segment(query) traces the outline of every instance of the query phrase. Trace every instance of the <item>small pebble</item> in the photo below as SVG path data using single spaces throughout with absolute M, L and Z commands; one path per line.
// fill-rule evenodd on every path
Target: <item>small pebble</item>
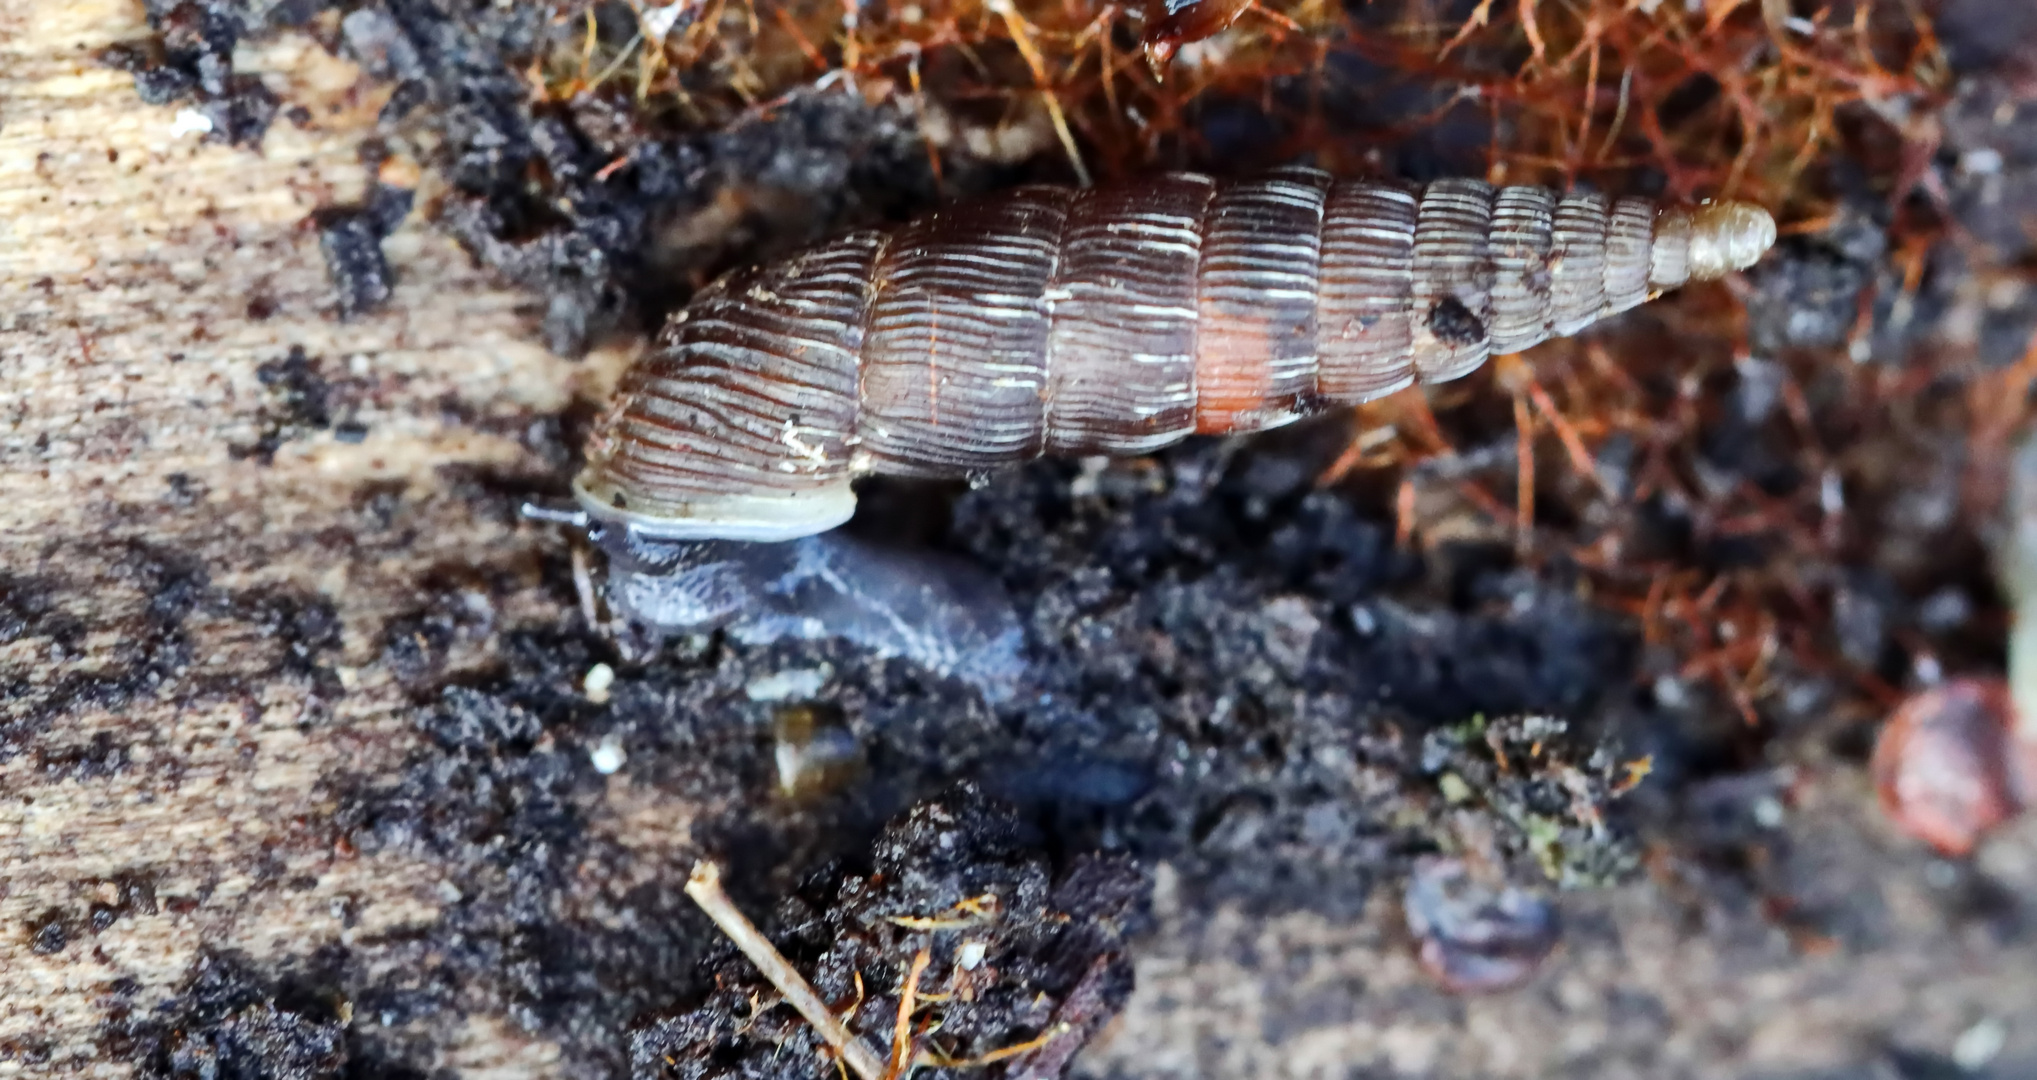
M 609 733 L 590 752 L 590 759 L 594 768 L 603 775 L 612 775 L 619 771 L 627 761 L 627 755 L 618 736 Z
M 1422 859 L 1410 876 L 1404 893 L 1403 910 L 1408 927 L 1418 941 L 1418 959 L 1425 970 L 1447 991 L 1458 994 L 1491 993 L 1516 988 L 1529 980 L 1560 940 L 1560 927 L 1554 906 L 1529 891 L 1504 883 L 1480 880 L 1462 860 L 1447 858 Z
M 2005 159 L 2000 151 L 1991 147 L 1978 147 L 1962 153 L 1959 163 L 1959 168 L 1968 174 L 1978 176 L 1995 175 L 2002 171 Z
M 2007 684 L 2001 679 L 1963 677 L 1928 688 L 1908 698 L 1883 726 L 1870 765 L 1883 810 L 1899 828 L 1952 858 L 1969 854 L 1985 834 L 2021 811 L 2010 759 L 2017 748 L 2012 735 L 2013 714 Z
M 597 705 L 606 704 L 609 700 L 609 693 L 615 681 L 615 671 L 606 663 L 598 663 L 589 669 L 583 680 L 583 692 L 590 702 Z

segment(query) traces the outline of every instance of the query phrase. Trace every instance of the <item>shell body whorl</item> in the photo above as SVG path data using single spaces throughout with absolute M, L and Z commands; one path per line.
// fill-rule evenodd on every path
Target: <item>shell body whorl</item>
M 1032 186 L 936 211 L 890 232 L 853 231 L 790 258 L 720 278 L 668 323 L 653 350 L 628 371 L 593 435 L 575 494 L 593 517 L 668 539 L 786 540 L 833 528 L 854 511 L 853 477 L 870 472 L 926 476 L 968 476 L 1043 455 L 1145 453 L 1194 434 L 1263 430 L 1321 410 L 1467 374 L 1495 353 L 1515 352 L 1627 309 L 1685 281 L 1714 279 L 1750 265 L 1775 241 L 1775 223 L 1761 208 L 1737 201 L 1662 208 L 1649 201 L 1448 179 L 1422 187 L 1333 180 L 1315 169 L 1291 168 L 1228 183 L 1181 172 L 1086 191 Z

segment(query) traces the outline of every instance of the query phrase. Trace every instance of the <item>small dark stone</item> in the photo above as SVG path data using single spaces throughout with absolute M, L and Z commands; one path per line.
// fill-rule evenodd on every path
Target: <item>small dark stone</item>
M 259 143 L 280 107 L 280 101 L 260 80 L 251 76 L 233 76 L 226 80 L 224 92 L 202 106 L 202 110 L 212 122 L 212 131 L 205 137 L 209 141 L 222 141 L 235 146 L 252 146 Z
M 1560 927 L 1555 910 L 1548 902 L 1514 885 L 1481 879 L 1459 859 L 1429 859 L 1416 866 L 1404 893 L 1404 913 L 1409 929 L 1418 938 L 1420 963 L 1446 990 L 1461 994 L 1492 992 L 1516 987 L 1529 980 L 1560 939 Z
M 416 80 L 409 80 L 398 85 L 378 115 L 378 124 L 385 125 L 392 124 L 400 121 L 428 99 L 430 90 L 426 83 Z
M 98 54 L 98 60 L 103 64 L 116 70 L 131 73 L 138 73 L 148 70 L 157 60 L 148 44 L 144 42 L 122 42 L 107 47 Z
M 396 19 L 386 12 L 372 7 L 365 7 L 348 13 L 341 22 L 341 34 L 347 51 L 369 75 L 378 79 L 411 78 L 420 70 L 419 52 Z
M 275 395 L 289 422 L 322 429 L 330 424 L 327 382 L 317 373 L 316 366 L 301 347 L 292 347 L 284 359 L 261 364 L 256 371 L 257 379 Z
M 30 949 L 36 955 L 52 955 L 62 952 L 70 942 L 70 931 L 62 912 L 57 909 L 50 909 L 29 926 Z
M 198 81 L 194 74 L 176 68 L 159 67 L 135 72 L 135 83 L 138 96 L 146 103 L 152 105 L 166 105 L 184 98 L 194 90 Z
M 377 186 L 368 201 L 367 208 L 381 234 L 385 236 L 395 231 L 409 214 L 414 204 L 415 194 L 411 189 L 391 186 Z
M 166 480 L 167 491 L 166 500 L 171 506 L 188 507 L 196 504 L 206 491 L 206 485 L 186 473 L 178 472 L 170 475 Z
M 380 245 L 383 234 L 381 219 L 371 208 L 357 207 L 327 207 L 314 213 L 314 222 L 319 231 L 320 248 L 338 298 L 341 318 L 349 318 L 376 310 L 388 301 L 393 291 L 391 274 Z

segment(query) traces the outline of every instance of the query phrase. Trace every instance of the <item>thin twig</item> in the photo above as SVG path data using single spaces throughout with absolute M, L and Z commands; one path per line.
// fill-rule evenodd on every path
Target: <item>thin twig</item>
M 710 860 L 697 863 L 684 890 L 733 943 L 862 1080 L 882 1080 L 887 1075 L 884 1060 L 852 1032 L 833 1014 L 806 980 L 732 903 L 720 885 L 720 867 Z
M 890 1058 L 885 1074 L 886 1080 L 909 1076 L 909 1063 L 915 1062 L 911 1023 L 912 1017 L 917 1007 L 918 990 L 921 978 L 930 963 L 931 951 L 923 946 L 917 953 L 904 984 L 896 1017 Z

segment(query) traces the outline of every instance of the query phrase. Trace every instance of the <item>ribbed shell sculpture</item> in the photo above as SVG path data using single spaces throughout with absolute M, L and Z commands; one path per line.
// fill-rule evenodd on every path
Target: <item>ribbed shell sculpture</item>
M 1083 190 L 1034 185 L 938 210 L 894 230 L 855 230 L 783 260 L 728 275 L 699 293 L 625 377 L 593 434 L 574 492 L 592 521 L 658 540 L 783 541 L 826 531 L 851 516 L 857 475 L 972 476 L 1044 455 L 1144 454 L 1194 434 L 1246 433 L 1472 371 L 1488 358 L 1574 332 L 1686 282 L 1715 279 L 1753 264 L 1776 240 L 1774 220 L 1755 205 L 1727 200 L 1685 207 L 1458 179 L 1417 186 L 1335 179 L 1314 169 L 1291 168 L 1230 182 L 1182 172 Z

